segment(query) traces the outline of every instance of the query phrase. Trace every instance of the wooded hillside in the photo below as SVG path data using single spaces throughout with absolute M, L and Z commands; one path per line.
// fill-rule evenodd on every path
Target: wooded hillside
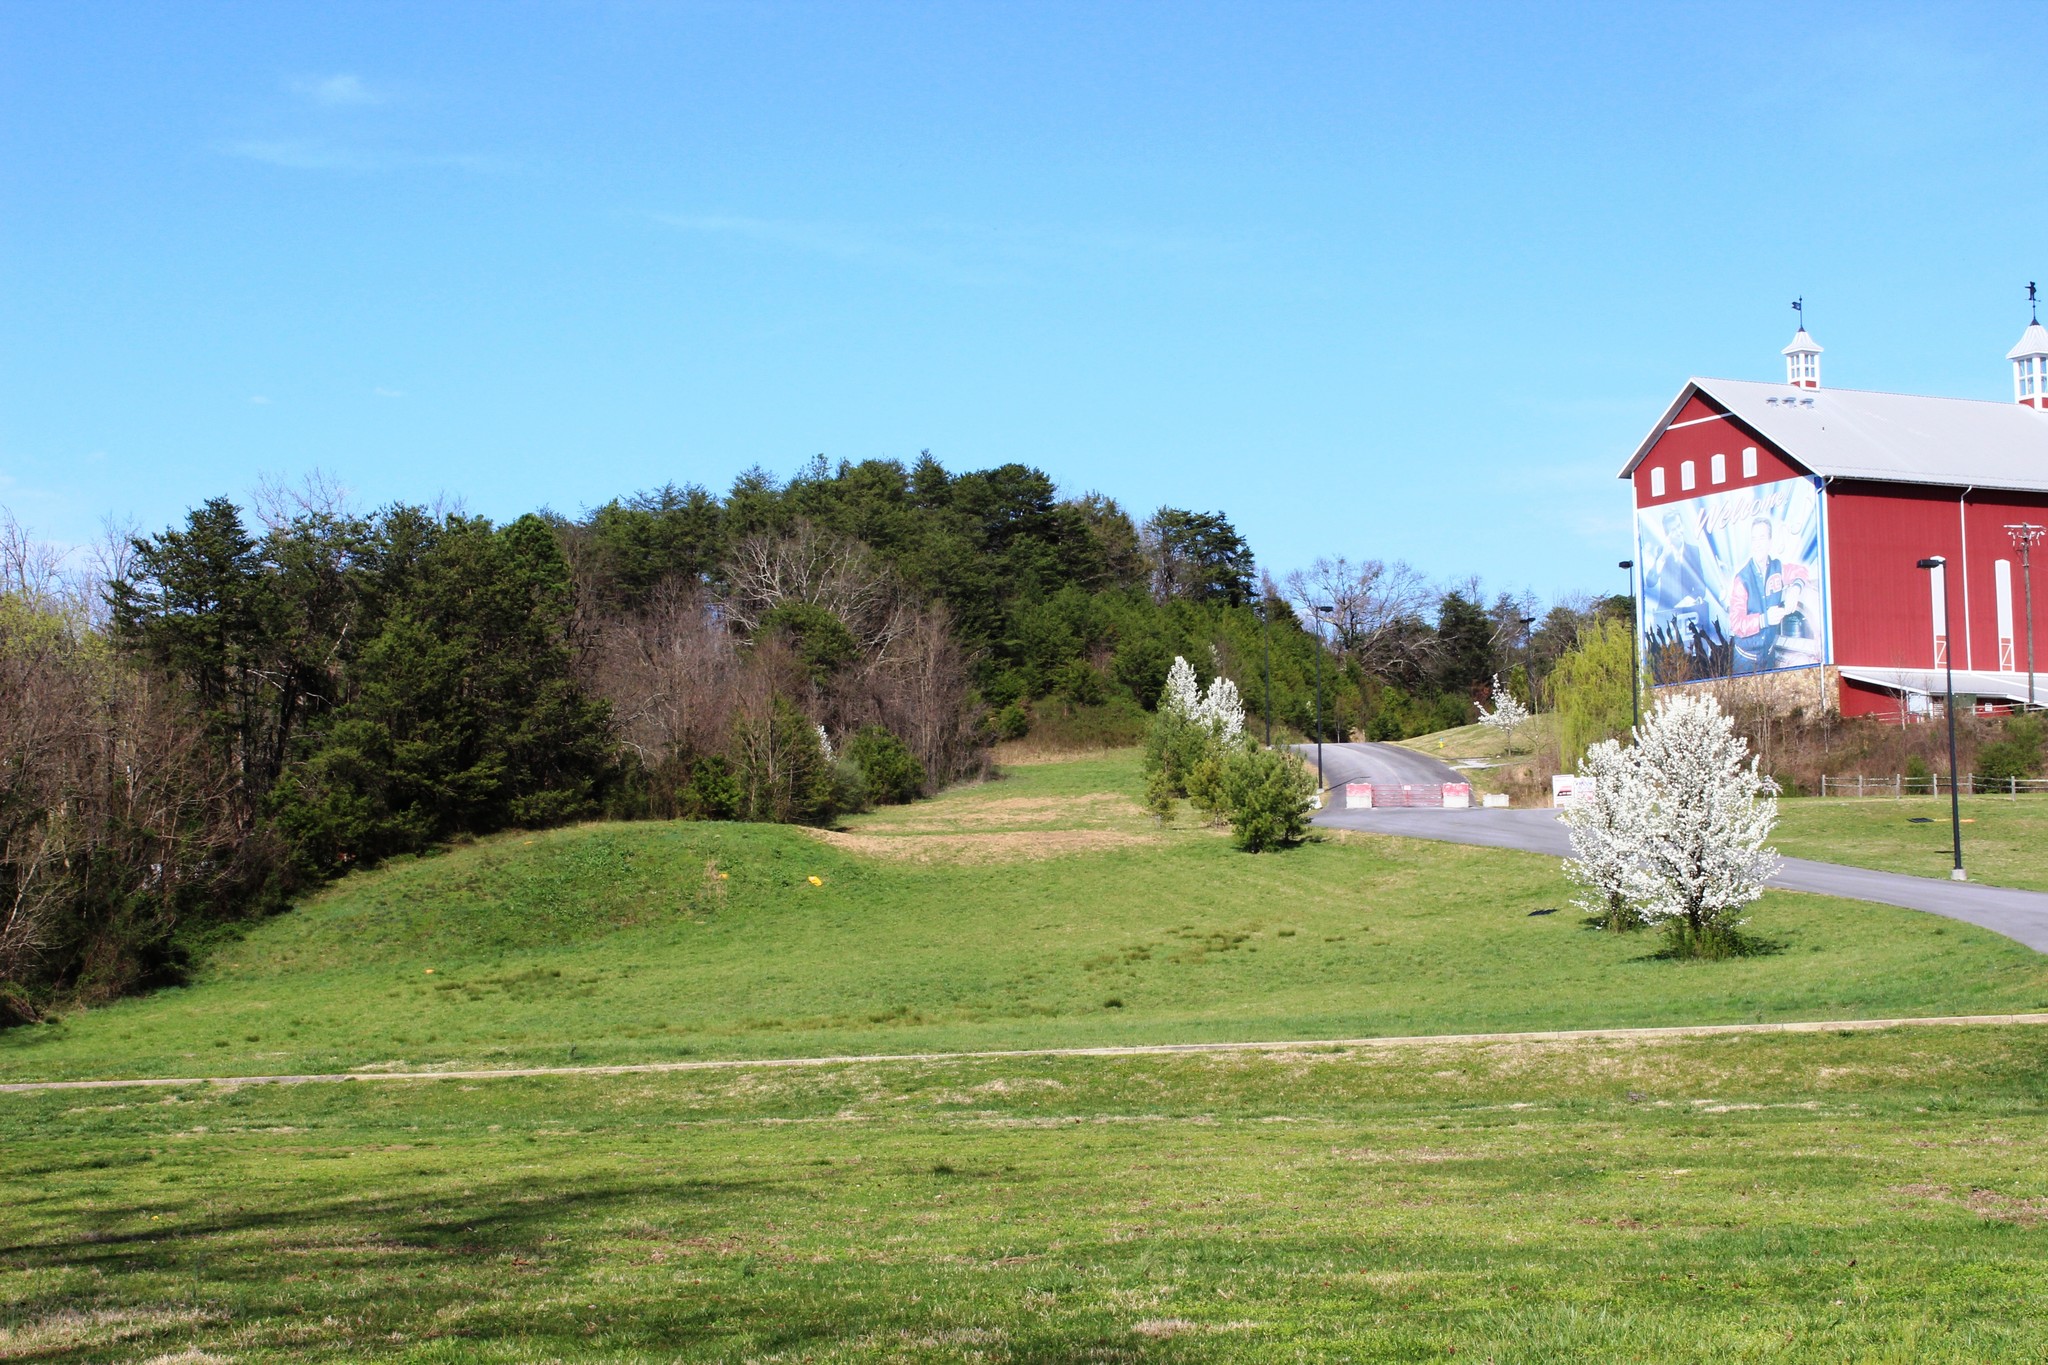
M 18 1019 L 63 996 L 102 997 L 173 976 L 206 934 L 353 867 L 498 830 L 599 816 L 828 822 L 841 812 L 913 797 L 986 771 L 992 743 L 1032 733 L 1048 743 L 1134 743 L 1177 655 L 1239 682 L 1253 734 L 1306 735 L 1396 737 L 1469 720 L 1472 699 L 1524 652 L 1524 603 L 1436 589 L 1402 566 L 1327 560 L 1281 584 L 1257 572 L 1252 551 L 1223 514 L 1163 507 L 1141 522 L 1100 494 L 1062 497 L 1047 474 L 1018 464 L 955 474 L 927 454 L 915 462 L 813 463 L 787 482 L 750 470 L 722 498 L 694 485 L 633 495 L 573 518 L 541 510 L 501 525 L 461 512 L 400 505 L 362 514 L 316 481 L 300 493 L 206 501 L 177 526 L 113 544 L 90 573 L 9 527 L 0 604 L 0 996 Z M 1306 612 L 1328 607 L 1322 666 Z

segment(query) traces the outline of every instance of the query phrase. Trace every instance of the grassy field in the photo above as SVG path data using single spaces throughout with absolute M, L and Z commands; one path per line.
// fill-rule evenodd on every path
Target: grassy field
M 1635 1042 L 1467 1045 L 1287 1054 L 849 1065 L 626 1077 L 0 1095 L 0 1359 L 48 1361 L 1081 1361 L 2040 1361 L 2048 1305 L 2048 1028 L 1948 1029 Z
M 1951 832 L 1949 799 L 1924 797 L 1845 799 L 1800 798 L 1780 800 L 1781 821 L 1773 843 L 1785 854 L 1931 877 L 1947 877 L 1951 866 Z M 1961 799 L 1965 864 L 1973 880 L 2048 892 L 2048 797 L 1967 796 Z
M 1756 907 L 1753 927 L 1779 951 L 1716 964 L 1661 961 L 1653 935 L 1612 936 L 1583 927 L 1554 860 L 1503 851 L 1354 835 L 1278 854 L 1245 855 L 1213 831 L 1155 826 L 1134 806 L 1135 760 L 1127 755 L 1025 768 L 1015 777 L 862 820 L 847 834 L 715 824 L 602 825 L 502 838 L 354 876 L 217 952 L 190 985 L 0 1035 L 0 1080 L 120 1075 L 202 1076 L 1004 1048 L 1106 1043 L 1301 1038 L 2048 1009 L 2048 959 L 1983 930 L 1902 910 L 1774 892 Z
M 1414 737 L 1396 743 L 1450 762 L 1460 759 L 1475 758 L 1493 762 L 1529 762 L 1546 750 L 1555 748 L 1557 740 L 1557 716 L 1546 713 L 1531 717 L 1517 728 L 1512 746 L 1504 753 L 1499 733 L 1479 723 Z

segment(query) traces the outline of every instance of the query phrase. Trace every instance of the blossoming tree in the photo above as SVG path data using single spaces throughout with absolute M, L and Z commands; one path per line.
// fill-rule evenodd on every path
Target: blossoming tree
M 1563 815 L 1573 853 L 1564 866 L 1567 876 L 1586 891 L 1573 902 L 1615 931 L 1639 926 L 1644 922 L 1635 906 L 1647 896 L 1638 858 L 1634 818 L 1642 801 L 1631 752 L 1612 739 L 1590 746 L 1581 764 L 1574 799 Z
M 1591 750 L 1582 773 L 1595 779 L 1585 804 L 1566 815 L 1575 850 L 1566 872 L 1598 899 L 1589 907 L 1611 920 L 1625 905 L 1646 923 L 1667 925 L 1684 952 L 1703 953 L 1743 923 L 1742 908 L 1756 901 L 1781 860 L 1766 844 L 1777 818 L 1776 788 L 1710 694 L 1665 700 L 1637 732 L 1631 748 L 1606 743 Z
M 1479 707 L 1480 723 L 1502 735 L 1503 753 L 1508 751 L 1515 730 L 1528 719 L 1529 712 L 1502 684 L 1498 674 L 1493 677 L 1492 698 L 1494 705 L 1490 712 L 1483 705 Z

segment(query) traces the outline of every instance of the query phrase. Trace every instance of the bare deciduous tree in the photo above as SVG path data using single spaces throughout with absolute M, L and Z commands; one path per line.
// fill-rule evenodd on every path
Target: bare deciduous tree
M 1343 556 L 1319 558 L 1306 570 L 1294 570 L 1285 581 L 1287 596 L 1310 618 L 1318 605 L 1334 608 L 1324 617 L 1335 626 L 1337 651 L 1355 658 L 1368 672 L 1383 673 L 1407 666 L 1419 667 L 1428 651 L 1429 633 L 1418 628 L 1437 596 L 1423 573 L 1402 561 L 1367 560 L 1355 565 Z
M 34 1011 L 22 989 L 47 953 L 64 952 L 64 970 L 87 996 L 113 994 L 127 987 L 140 969 L 136 950 L 163 939 L 180 908 L 246 871 L 250 849 L 237 826 L 233 776 L 212 760 L 182 708 L 157 685 L 116 656 L 90 628 L 95 582 L 89 569 L 73 573 L 67 557 L 30 539 L 13 520 L 0 513 L 0 987 L 0 1011 L 20 1017 Z
M 910 627 L 912 611 L 890 572 L 862 545 L 800 520 L 786 533 L 758 533 L 733 546 L 724 568 L 720 605 L 733 626 L 751 637 L 775 608 L 791 602 L 824 608 L 840 621 L 868 654 L 881 658 Z

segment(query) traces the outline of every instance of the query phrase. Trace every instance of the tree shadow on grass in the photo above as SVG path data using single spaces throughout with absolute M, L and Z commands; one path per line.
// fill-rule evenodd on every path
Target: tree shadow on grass
M 1697 935 L 1674 927 L 1659 932 L 1646 924 L 1616 929 L 1605 916 L 1589 915 L 1581 920 L 1581 928 L 1606 934 L 1639 935 L 1657 945 L 1654 949 L 1630 960 L 1634 962 L 1709 962 L 1779 955 L 1788 950 L 1787 941 L 1729 928 Z
M 461 1179 L 459 1186 L 380 1172 L 363 1193 L 339 1192 L 312 1198 L 286 1185 L 262 1181 L 206 1200 L 200 1212 L 166 1202 L 159 1223 L 134 1224 L 152 1213 L 147 1198 L 112 1205 L 78 1194 L 45 1198 L 39 1223 L 50 1235 L 0 1244 L 0 1265 L 22 1276 L 28 1291 L 10 1299 L 8 1317 L 20 1329 L 79 1318 L 82 1273 L 90 1277 L 90 1307 L 138 1320 L 166 1316 L 161 1326 L 132 1322 L 117 1343 L 97 1339 L 90 1324 L 9 1358 L 46 1361 L 143 1356 L 208 1343 L 230 1327 L 243 1346 L 268 1338 L 273 1349 L 321 1351 L 381 1339 L 547 1340 L 588 1349 L 591 1317 L 601 1313 L 606 1347 L 631 1353 L 723 1341 L 755 1351 L 806 1350 L 844 1335 L 828 1296 L 788 1294 L 772 1272 L 792 1257 L 773 1242 L 732 1231 L 744 1206 L 785 1191 L 782 1180 L 707 1180 L 678 1177 Z M 667 1262 L 682 1267 L 736 1257 L 754 1290 L 751 1312 L 713 1293 L 618 1291 L 592 1268 Z M 202 1319 L 166 1311 L 204 1304 Z

